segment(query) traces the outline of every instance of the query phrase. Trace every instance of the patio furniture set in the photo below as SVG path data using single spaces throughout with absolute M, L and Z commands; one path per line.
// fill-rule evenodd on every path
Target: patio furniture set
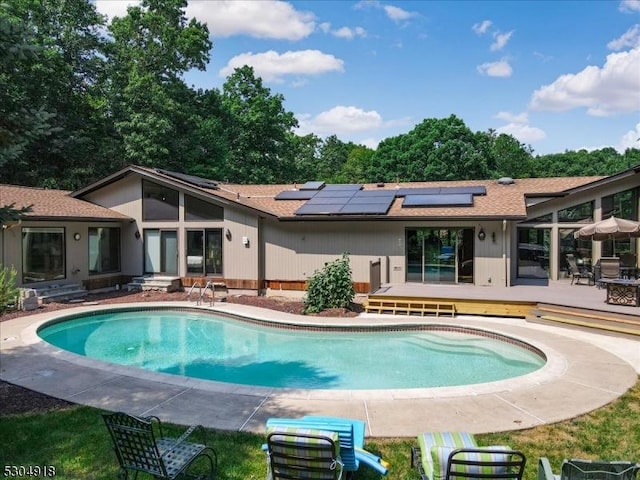
M 267 439 L 262 448 L 267 457 L 267 480 L 293 480 L 302 479 L 339 480 L 343 477 L 352 478 L 362 464 L 383 476 L 387 475 L 390 465 L 378 456 L 364 449 L 365 425 L 363 421 L 336 417 L 307 416 L 297 419 L 273 418 L 268 420 L 266 426 Z M 161 422 L 155 417 L 141 418 L 120 412 L 102 415 L 110 433 L 120 468 L 120 478 L 127 479 L 131 473 L 135 479 L 139 472 L 149 473 L 156 479 L 196 478 L 213 480 L 217 473 L 217 455 L 203 437 L 203 443 L 187 442 L 188 437 L 196 431 L 205 432 L 201 426 L 191 427 L 178 439 L 163 437 Z M 417 445 L 411 449 L 411 465 L 421 480 L 521 480 L 526 462 L 525 454 L 506 446 L 479 446 L 471 432 L 429 432 L 418 436 Z M 542 457 L 538 464 L 538 480 L 636 480 L 640 469 L 640 463 L 622 461 L 609 462 L 568 459 L 563 462 L 559 476 L 553 473 L 548 458 Z M 192 473 L 193 465 L 199 465 L 199 473 Z
M 640 279 L 638 279 L 639 270 L 636 263 L 636 255 L 627 253 L 616 257 L 601 257 L 592 270 L 587 266 L 579 266 L 573 254 L 567 254 L 566 259 L 572 284 L 580 285 L 582 280 L 586 280 L 587 285 L 596 285 L 600 288 L 606 288 L 607 293 L 606 298 L 607 303 L 617 305 L 640 306 Z

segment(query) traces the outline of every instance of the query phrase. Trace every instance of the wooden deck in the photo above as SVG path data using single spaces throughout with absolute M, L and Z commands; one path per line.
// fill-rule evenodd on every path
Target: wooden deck
M 364 308 L 371 313 L 387 313 L 409 315 L 413 314 L 438 316 L 445 312 L 451 315 L 475 315 L 526 318 L 531 321 L 538 321 L 548 323 L 561 323 L 579 328 L 595 328 L 625 335 L 632 335 L 640 337 L 640 307 L 606 304 L 606 290 L 592 286 L 571 284 L 569 279 L 542 285 L 519 285 L 508 287 L 479 287 L 468 285 L 384 284 L 375 292 L 369 296 Z

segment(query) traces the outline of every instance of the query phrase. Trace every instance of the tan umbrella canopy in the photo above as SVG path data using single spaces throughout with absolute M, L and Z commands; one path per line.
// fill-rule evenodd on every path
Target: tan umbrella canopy
M 635 238 L 640 237 L 640 223 L 633 221 L 612 216 L 612 217 L 583 227 L 574 233 L 574 238 L 589 239 L 599 241 L 620 238 Z

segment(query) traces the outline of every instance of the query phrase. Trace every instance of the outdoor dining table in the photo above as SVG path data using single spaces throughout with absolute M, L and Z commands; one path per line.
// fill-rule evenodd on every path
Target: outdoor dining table
M 600 283 L 605 284 L 607 288 L 607 294 L 606 301 L 608 304 L 634 306 L 640 306 L 640 280 L 634 279 L 627 279 L 619 278 L 617 279 L 601 279 Z

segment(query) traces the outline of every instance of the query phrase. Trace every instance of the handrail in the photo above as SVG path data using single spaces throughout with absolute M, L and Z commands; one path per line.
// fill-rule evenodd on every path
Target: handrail
M 200 300 L 202 301 L 205 294 L 206 294 L 207 288 L 211 289 L 212 294 L 211 295 L 210 306 L 213 307 L 215 298 L 215 289 L 214 285 L 212 281 L 208 281 L 205 286 L 200 296 Z
M 196 286 L 199 288 L 199 294 L 197 300 L 197 305 L 200 305 L 200 303 L 202 299 L 202 287 L 199 281 L 197 281 L 192 284 L 187 297 L 188 301 L 191 301 L 191 297 L 192 293 Z

